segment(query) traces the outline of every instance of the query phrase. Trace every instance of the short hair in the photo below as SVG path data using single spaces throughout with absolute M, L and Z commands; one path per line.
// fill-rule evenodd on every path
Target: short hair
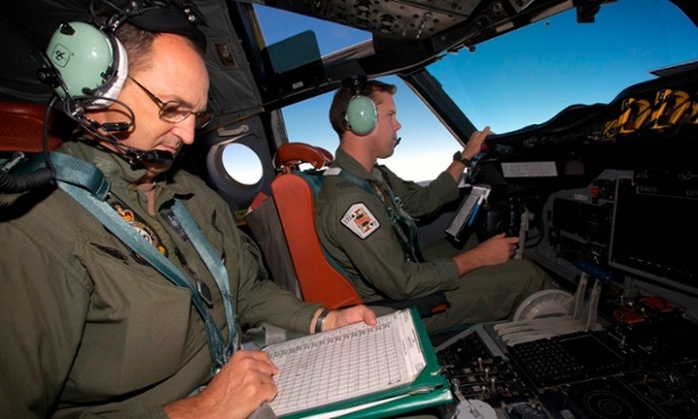
M 378 92 L 386 92 L 394 95 L 397 90 L 397 86 L 376 80 L 371 80 L 361 84 L 357 89 L 350 86 L 344 85 L 335 92 L 329 113 L 330 122 L 335 132 L 341 137 L 348 129 L 345 119 L 346 110 L 349 103 L 352 98 L 357 95 L 366 96 L 375 101 Z
M 130 74 L 136 70 L 143 70 L 148 67 L 152 54 L 152 44 L 157 35 L 156 33 L 150 32 L 139 28 L 125 21 L 116 31 L 116 36 L 123 45 L 129 59 L 129 66 L 128 70 Z
M 184 37 L 188 42 L 199 54 L 203 58 L 206 50 L 205 36 L 198 28 L 194 29 L 197 24 L 186 21 L 184 17 L 177 14 L 167 15 L 177 17 L 169 20 L 169 24 L 163 24 L 163 16 L 158 14 L 148 15 L 156 9 L 152 8 L 149 12 L 137 17 L 125 17 L 121 23 L 116 27 L 115 35 L 123 45 L 129 59 L 129 72 L 134 70 L 147 68 L 152 56 L 152 44 L 156 37 L 163 33 L 172 33 Z M 95 11 L 95 20 L 101 27 L 108 27 L 112 25 L 112 21 L 118 14 L 114 9 L 114 5 L 108 4 Z M 155 2 L 156 7 L 163 8 L 176 7 L 174 2 Z M 143 23 L 144 18 L 147 22 L 153 21 L 148 26 Z M 130 19 L 134 20 L 133 24 Z
M 135 70 L 147 68 L 152 57 L 152 45 L 157 36 L 166 32 L 152 32 L 137 27 L 125 21 L 116 31 L 116 36 L 122 43 L 129 59 L 129 73 Z M 193 49 L 195 49 L 203 59 L 204 53 L 193 38 L 180 34 L 175 34 L 185 38 Z

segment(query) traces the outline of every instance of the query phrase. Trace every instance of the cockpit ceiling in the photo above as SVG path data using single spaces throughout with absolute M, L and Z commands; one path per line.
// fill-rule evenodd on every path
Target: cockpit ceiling
M 395 0 L 387 1 L 363 0 L 325 1 L 307 0 L 303 1 L 285 0 L 272 0 L 263 2 L 266 6 L 275 7 L 369 31 L 387 38 L 407 40 L 417 40 L 427 38 L 465 21 L 470 17 L 481 0 L 433 0 L 429 1 L 411 0 Z
M 454 31 L 470 33 L 490 29 L 518 19 L 522 23 L 529 23 L 541 15 L 556 9 L 555 13 L 560 11 L 560 5 L 567 4 L 562 9 L 572 8 L 573 0 L 321 0 L 265 0 L 255 2 L 271 7 L 277 8 L 341 24 L 363 30 L 369 31 L 378 37 L 403 41 L 419 41 L 431 38 L 436 35 Z M 587 0 L 587 3 L 600 3 L 608 0 Z

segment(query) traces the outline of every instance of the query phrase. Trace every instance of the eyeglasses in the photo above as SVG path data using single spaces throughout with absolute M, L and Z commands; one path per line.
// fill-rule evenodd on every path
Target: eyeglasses
M 195 116 L 195 129 L 199 129 L 203 128 L 210 123 L 213 117 L 210 113 L 204 112 L 194 112 L 184 104 L 179 101 L 175 100 L 164 102 L 135 79 L 129 75 L 128 77 L 147 94 L 159 107 L 159 118 L 167 122 L 174 123 L 178 123 L 183 121 L 192 114 Z

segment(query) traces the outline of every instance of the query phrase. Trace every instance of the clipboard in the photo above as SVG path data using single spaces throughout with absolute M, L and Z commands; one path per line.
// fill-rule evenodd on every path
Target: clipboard
M 460 238 L 464 231 L 471 228 L 480 208 L 487 199 L 491 191 L 491 187 L 485 184 L 473 185 L 468 197 L 465 198 L 459 207 L 450 225 L 446 228 L 445 232 L 459 242 L 461 241 Z
M 281 418 L 295 419 L 306 418 L 331 418 L 356 419 L 393 417 L 405 413 L 453 402 L 453 396 L 446 378 L 442 373 L 435 351 L 428 336 L 426 329 L 418 315 L 417 309 L 413 308 L 400 310 L 387 316 L 396 314 L 404 316 L 409 314 L 414 328 L 414 333 L 422 354 L 425 363 L 423 368 L 412 382 L 395 387 L 359 397 L 340 401 L 287 414 L 278 415 Z M 300 342 L 316 335 L 311 335 L 294 340 Z

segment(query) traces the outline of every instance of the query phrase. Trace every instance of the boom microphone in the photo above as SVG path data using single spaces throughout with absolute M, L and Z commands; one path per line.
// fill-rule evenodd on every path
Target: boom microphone
M 134 165 L 145 162 L 145 163 L 163 165 L 171 165 L 174 161 L 174 156 L 171 152 L 159 150 L 151 150 L 149 151 L 139 150 L 119 144 L 117 145 L 123 152 L 122 156 L 127 160 L 129 164 Z
M 132 125 L 132 123 L 124 122 L 118 122 L 116 123 L 105 123 L 101 124 L 101 128 L 106 131 L 109 132 L 124 132 L 128 130 Z
M 111 144 L 118 149 L 118 154 L 124 158 L 129 164 L 134 165 L 141 163 L 146 163 L 160 165 L 171 165 L 174 160 L 174 156 L 171 152 L 158 150 L 152 150 L 148 151 L 135 149 L 125 145 L 113 133 L 123 132 L 127 131 L 133 126 L 135 117 L 128 106 L 122 104 L 128 111 L 130 115 L 130 121 L 126 122 L 109 122 L 101 123 L 87 116 L 81 108 L 75 108 L 73 112 L 69 114 L 74 119 L 84 128 L 98 138 Z

